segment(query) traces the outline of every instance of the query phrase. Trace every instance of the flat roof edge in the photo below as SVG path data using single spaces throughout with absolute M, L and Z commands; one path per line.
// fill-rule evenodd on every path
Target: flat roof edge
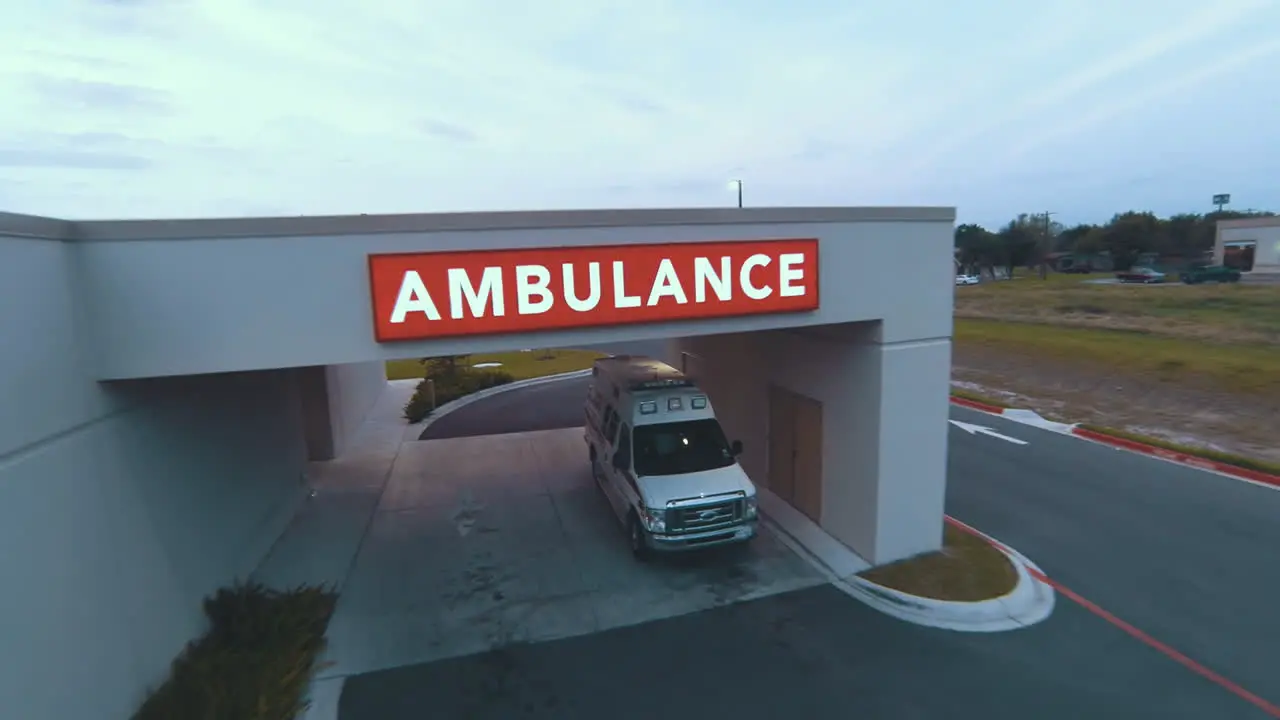
M 74 222 L 45 217 L 4 212 L 0 212 L 0 236 L 14 237 L 32 239 L 67 240 L 73 238 L 74 228 Z
M 852 222 L 954 222 L 957 213 L 954 207 L 771 207 L 763 208 L 712 208 L 565 210 L 411 214 L 132 220 L 94 220 L 72 222 L 74 240 L 130 240 L 342 235 L 458 231 L 474 231 L 672 225 L 829 223 Z
M 1260 228 L 1280 226 L 1280 216 L 1265 216 L 1261 217 L 1242 218 L 1218 220 L 1216 225 L 1220 229 L 1239 229 Z

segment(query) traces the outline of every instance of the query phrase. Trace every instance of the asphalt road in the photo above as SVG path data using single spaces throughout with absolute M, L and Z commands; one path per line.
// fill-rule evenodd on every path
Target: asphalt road
M 1274 703 L 1280 703 L 1280 544 L 1280 492 L 1039 429 L 962 408 L 953 408 L 952 417 L 1028 441 L 1025 447 L 953 429 L 949 457 L 947 508 L 950 514 L 1006 542 L 1033 559 L 1051 577 L 1162 642 Z
M 420 437 L 421 440 L 566 428 L 583 425 L 583 405 L 589 380 L 582 378 L 512 390 L 455 410 L 427 427 Z M 587 346 L 583 348 L 616 354 L 630 354 L 654 357 L 660 357 L 665 349 L 665 341 L 634 341 L 603 346 Z
M 972 634 L 938 631 L 892 620 L 828 585 L 664 620 L 559 641 L 513 646 L 473 656 L 355 676 L 346 680 L 339 703 L 339 720 L 416 720 L 422 718 L 599 720 L 706 719 L 777 720 L 781 718 L 903 720 L 972 717 L 986 720 L 1038 718 L 1077 720 L 1081 718 L 1222 720 L 1266 717 L 1076 607 L 1066 603 L 1045 623 L 1016 633 Z
M 419 439 L 424 440 L 556 429 L 580 426 L 584 423 L 584 402 L 590 378 L 583 377 L 514 389 L 459 408 L 445 415 L 425 428 Z
M 1115 625 L 1061 596 L 1053 618 L 1030 630 L 996 635 L 967 635 L 920 629 L 891 620 L 825 588 L 754 602 L 755 610 L 729 608 L 612 633 L 510 651 L 497 660 L 482 657 L 355 678 L 348 682 L 342 718 L 407 717 L 386 703 L 423 701 L 420 688 L 449 688 L 449 703 L 470 703 L 467 689 L 494 673 L 487 663 L 513 663 L 518 688 L 473 717 L 501 717 L 516 702 L 529 704 L 531 716 L 589 717 L 622 695 L 611 664 L 622 674 L 644 677 L 642 688 L 680 686 L 679 702 L 701 703 L 700 684 L 744 673 L 742 709 L 729 709 L 737 695 L 711 692 L 721 709 L 748 717 L 774 717 L 782 706 L 807 717 L 849 716 L 850 703 L 863 709 L 861 717 L 933 717 L 954 715 L 957 706 L 987 717 L 1158 717 L 1268 717 L 1247 702 L 1122 632 Z M 1280 701 L 1280 620 L 1274 598 L 1280 593 L 1280 493 L 959 408 L 951 416 L 1027 442 L 1021 445 L 952 428 L 949 464 L 947 512 L 1028 554 L 1057 582 L 1241 687 L 1274 703 Z M 430 427 L 428 434 L 439 437 L 580 425 L 584 379 L 517 390 L 465 407 Z M 610 714 L 659 712 L 667 701 L 657 697 L 654 703 L 609 708 Z M 753 611 L 768 620 L 758 627 L 741 619 Z M 750 681 L 761 672 L 780 679 L 774 685 Z M 783 623 L 789 631 L 771 630 L 769 623 Z M 946 692 L 921 693 L 921 685 Z M 667 658 L 674 644 L 685 649 Z

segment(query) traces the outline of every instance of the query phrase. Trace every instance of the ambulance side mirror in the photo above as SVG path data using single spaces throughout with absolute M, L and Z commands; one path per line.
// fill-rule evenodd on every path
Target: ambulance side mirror
M 743 443 L 739 440 L 733 440 L 730 447 L 732 456 L 737 457 L 743 453 Z

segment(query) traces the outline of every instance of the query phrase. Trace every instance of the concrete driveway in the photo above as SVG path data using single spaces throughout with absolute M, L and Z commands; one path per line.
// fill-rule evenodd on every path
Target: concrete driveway
M 470 654 L 505 645 L 567 637 L 651 621 L 821 584 L 823 578 L 808 564 L 765 532 L 744 552 L 723 551 L 639 564 L 630 555 L 624 533 L 590 476 L 581 428 L 451 438 L 403 444 L 349 575 L 329 631 L 331 665 L 320 678 L 349 675 Z
M 708 717 L 905 718 L 971 717 L 998 718 L 1280 718 L 1241 697 L 1243 690 L 1225 687 L 1136 639 L 1099 611 L 1063 597 L 1050 620 L 1023 631 L 990 635 L 947 632 L 912 626 L 881 615 L 822 583 L 777 593 L 788 582 L 759 582 L 761 567 L 792 567 L 795 559 L 773 547 L 770 562 L 642 569 L 627 564 L 618 531 L 598 495 L 582 492 L 580 508 L 596 503 L 599 513 L 577 515 L 580 523 L 598 522 L 599 552 L 617 555 L 608 570 L 633 578 L 646 595 L 617 598 L 636 619 L 664 616 L 644 624 L 609 629 L 609 612 L 574 624 L 605 631 L 549 642 L 512 644 L 486 652 L 355 675 L 345 680 L 339 705 L 340 720 L 407 720 L 424 716 L 480 718 Z M 953 430 L 947 508 L 1043 562 L 1048 572 L 1119 615 L 1267 695 L 1275 688 L 1266 676 L 1271 623 L 1256 623 L 1253 639 L 1219 623 L 1204 624 L 1206 613 L 1184 615 L 1187 604 L 1166 587 L 1189 593 L 1204 583 L 1177 583 L 1176 559 L 1198 557 L 1179 547 L 1163 556 L 1152 544 L 1187 522 L 1134 523 L 1144 513 L 1163 512 L 1180 498 L 1176 486 L 1205 480 L 1175 466 L 957 410 L 952 415 L 1030 441 L 1024 446 Z M 535 418 L 540 427 L 570 427 L 580 422 L 581 383 L 568 381 L 529 391 L 519 389 L 440 419 L 432 433 L 452 439 L 406 444 L 405 448 L 482 448 L 496 439 L 463 435 L 518 430 L 523 419 Z M 1142 550 L 1163 561 L 1137 564 L 1141 572 L 1116 575 L 1102 558 L 1128 549 L 1134 534 L 1150 533 Z M 533 457 L 545 451 L 542 438 L 560 437 L 567 458 L 580 457 L 580 428 L 507 435 L 534 443 Z M 1135 495 L 1128 511 L 1111 508 L 1141 471 L 1163 475 L 1163 482 Z M 1127 521 L 1135 529 L 1123 537 L 1111 537 L 1094 523 L 1106 518 Z M 1091 485 L 1112 487 L 1095 497 L 1072 503 L 1052 493 L 1082 492 Z M 1043 453 L 1059 444 L 1077 460 L 1044 462 Z M 1207 627 L 1227 635 L 1211 648 L 1196 640 Z M 645 606 L 657 595 L 671 600 L 658 612 Z M 1097 464 L 1081 467 L 1078 455 L 1097 452 Z M 1082 538 L 1107 538 L 1102 542 L 1072 550 Z M 1071 517 L 1091 529 L 1060 527 Z M 584 565 L 581 572 L 597 579 L 607 575 Z M 1028 494 L 1043 494 L 1047 503 L 1026 503 Z M 738 593 L 717 597 L 716 585 Z M 1201 522 L 1192 537 L 1210 532 Z M 457 646 L 436 656 L 462 654 Z M 1235 658 L 1214 651 L 1235 648 Z M 1076 507 L 1097 509 L 1072 516 Z M 1204 600 L 1193 592 L 1187 602 Z

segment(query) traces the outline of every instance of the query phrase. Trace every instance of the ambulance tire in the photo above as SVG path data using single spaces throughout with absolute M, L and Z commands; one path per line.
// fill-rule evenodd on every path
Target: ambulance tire
M 645 537 L 645 530 L 634 512 L 629 515 L 627 526 L 630 547 L 633 555 L 637 560 L 646 561 L 651 557 L 651 550 L 647 544 Z
M 590 468 L 593 479 L 598 485 L 601 479 L 601 470 L 598 464 L 598 458 L 596 450 L 593 445 L 589 449 L 589 458 Z

